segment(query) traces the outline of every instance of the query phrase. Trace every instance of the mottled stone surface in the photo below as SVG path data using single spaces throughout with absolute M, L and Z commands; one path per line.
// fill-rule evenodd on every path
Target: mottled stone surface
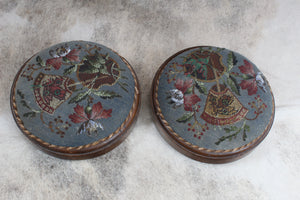
M 300 43 L 300 2 L 296 0 L 280 1 L 262 0 L 258 1 L 218 1 L 214 0 L 172 1 L 98 1 L 94 0 L 86 1 L 40 1 L 30 0 L 24 1 L 0 0 L 0 140 L 0 199 L 240 199 L 300 199 L 300 164 L 299 125 L 300 99 L 299 93 L 300 85 L 300 59 L 299 55 Z M 9 106 L 9 92 L 14 76 L 23 63 L 35 53 L 53 44 L 72 40 L 87 40 L 97 42 L 116 50 L 130 62 L 139 77 L 143 94 L 141 111 L 137 123 L 130 136 L 120 146 L 103 156 L 94 159 L 78 161 L 68 161 L 55 158 L 40 151 L 19 131 L 12 117 Z M 152 78 L 162 62 L 176 52 L 184 48 L 197 45 L 207 45 L 225 47 L 243 54 L 256 64 L 268 79 L 273 90 L 276 102 L 276 114 L 273 128 L 265 140 L 253 152 L 243 159 L 229 164 L 217 165 L 206 164 L 194 161 L 180 154 L 165 142 L 156 129 L 151 118 L 150 100 L 149 95 Z

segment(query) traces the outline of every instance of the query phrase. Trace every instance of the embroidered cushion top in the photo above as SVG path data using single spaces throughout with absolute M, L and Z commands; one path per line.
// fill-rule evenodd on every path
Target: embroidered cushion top
M 12 107 L 15 118 L 20 127 L 29 137 L 34 139 L 41 143 L 61 147 L 76 147 L 107 139 L 121 127 L 128 119 L 128 115 L 136 109 L 137 82 L 134 72 L 126 61 L 116 53 L 104 46 L 95 43 L 80 41 L 61 43 L 44 50 L 35 55 L 25 63 L 16 78 L 12 90 Z
M 272 123 L 274 114 L 274 103 L 273 96 L 267 81 L 264 76 L 253 63 L 243 56 L 235 52 L 226 49 L 214 47 L 194 47 L 177 53 L 164 63 L 157 74 L 153 84 L 153 101 L 156 114 L 164 128 L 176 140 L 187 145 L 192 149 L 205 151 L 207 153 L 233 152 L 245 148 L 250 144 L 260 139 L 265 132 L 269 129 Z

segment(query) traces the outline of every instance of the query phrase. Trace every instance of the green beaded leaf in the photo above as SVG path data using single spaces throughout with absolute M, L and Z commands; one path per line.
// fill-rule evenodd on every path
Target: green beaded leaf
M 233 67 L 237 62 L 237 60 L 235 54 L 232 52 L 231 51 L 228 55 L 227 62 L 228 68 L 228 72 L 229 70 L 230 72 Z
M 188 121 L 193 117 L 194 113 L 195 112 L 188 112 L 183 115 L 183 116 L 176 120 L 177 122 L 184 123 Z
M 227 79 L 227 83 L 230 87 L 232 91 L 236 93 L 236 94 L 240 96 L 240 87 L 237 82 L 235 78 L 233 76 L 229 75 L 229 77 Z
M 74 66 L 71 66 L 65 69 L 63 74 L 66 75 L 70 74 L 76 71 L 77 69 L 77 65 L 72 65 Z
M 205 86 L 203 85 L 205 84 L 197 80 L 195 80 L 196 86 L 196 87 L 200 93 L 207 95 L 207 90 Z
M 113 91 L 103 90 L 101 91 L 93 91 L 93 94 L 102 98 L 107 99 L 107 98 L 110 99 L 116 97 L 121 97 L 121 96 Z
M 91 92 L 91 90 L 87 90 L 86 92 L 79 93 L 68 102 L 69 104 L 73 103 L 77 103 L 87 98 L 88 96 Z
M 46 64 L 44 60 L 41 60 L 43 59 L 39 56 L 36 57 L 36 63 L 37 61 L 38 65 L 43 66 L 43 67 L 47 65 Z

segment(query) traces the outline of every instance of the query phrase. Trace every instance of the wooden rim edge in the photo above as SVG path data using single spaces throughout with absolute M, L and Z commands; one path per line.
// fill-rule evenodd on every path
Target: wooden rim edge
M 67 158 L 72 155 L 76 156 L 76 155 L 80 156 L 81 154 L 83 157 L 86 155 L 92 154 L 99 151 L 113 143 L 117 143 L 110 150 L 119 145 L 129 134 L 129 130 L 132 126 L 136 120 L 140 108 L 141 100 L 140 86 L 136 75 L 133 69 L 127 60 L 121 56 L 116 52 L 107 47 L 106 47 L 118 55 L 126 65 L 129 69 L 134 79 L 135 86 L 134 87 L 134 100 L 132 106 L 128 115 L 120 127 L 108 136 L 89 144 L 73 147 L 54 145 L 44 141 L 31 133 L 25 128 L 23 123 L 18 113 L 16 104 L 15 95 L 16 84 L 19 78 L 20 74 L 27 64 L 36 54 L 27 60 L 19 70 L 14 79 L 11 89 L 10 101 L 10 105 L 14 120 L 21 131 L 24 135 L 48 153 L 58 157 Z M 123 135 L 125 135 L 120 141 L 119 138 Z M 68 154 L 70 156 L 64 156 Z M 105 153 L 109 151 L 105 151 Z
M 256 147 L 268 134 L 271 128 L 274 121 L 275 111 L 275 102 L 272 90 L 267 80 L 267 83 L 269 87 L 272 98 L 272 111 L 271 118 L 263 133 L 253 140 L 245 145 L 234 149 L 218 150 L 202 148 L 196 145 L 191 144 L 178 135 L 172 128 L 164 118 L 159 105 L 157 93 L 158 90 L 159 80 L 161 73 L 168 63 L 175 57 L 180 54 L 184 52 L 192 49 L 206 46 L 195 46 L 188 48 L 184 49 L 176 53 L 170 57 L 161 65 L 156 73 L 152 83 L 152 95 L 151 100 L 152 108 L 155 118 L 156 122 L 156 126 L 164 131 L 159 131 L 163 138 L 177 150 L 189 157 L 198 160 L 205 162 L 212 163 L 222 163 L 229 162 L 233 161 L 242 157 Z M 180 149 L 176 148 L 177 145 Z

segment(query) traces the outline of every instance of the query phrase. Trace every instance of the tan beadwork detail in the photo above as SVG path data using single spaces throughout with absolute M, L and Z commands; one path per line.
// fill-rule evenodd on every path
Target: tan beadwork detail
M 110 139 L 115 135 L 119 133 L 130 125 L 131 124 L 126 124 L 131 120 L 133 113 L 137 111 L 139 94 L 139 90 L 138 85 L 137 78 L 132 68 L 128 62 L 121 56 L 116 52 L 110 49 L 112 51 L 118 55 L 130 70 L 134 80 L 135 85 L 134 88 L 135 93 L 134 94 L 134 101 L 130 111 L 126 119 L 125 120 L 117 130 L 106 137 L 89 144 L 79 146 L 75 147 L 69 147 L 54 145 L 44 141 L 31 133 L 24 127 L 23 122 L 20 117 L 18 113 L 17 108 L 15 97 L 15 91 L 16 87 L 17 79 L 14 81 L 12 98 L 12 102 L 13 112 L 14 112 L 16 121 L 23 133 L 24 133 L 30 138 L 36 141 L 40 144 L 50 149 L 51 150 L 57 150 L 76 151 L 86 149 L 92 147 Z M 20 71 L 22 70 L 31 59 L 31 57 L 23 66 L 21 70 Z
M 218 150 L 210 149 L 203 148 L 196 145 L 194 145 L 187 141 L 176 133 L 171 127 L 164 117 L 161 111 L 160 105 L 158 99 L 158 89 L 161 72 L 166 65 L 159 69 L 160 71 L 156 78 L 156 82 L 154 90 L 154 101 L 155 107 L 157 111 L 156 115 L 159 116 L 159 120 L 163 123 L 165 129 L 167 129 L 170 133 L 176 137 L 176 139 L 182 142 L 186 145 L 190 147 L 195 150 L 210 153 L 231 153 L 239 151 L 243 149 L 245 149 L 259 140 L 263 137 L 265 132 L 269 129 L 273 121 L 275 109 L 274 106 L 274 99 L 273 99 L 272 118 L 271 118 L 269 123 L 261 135 L 260 135 L 249 143 L 237 148 L 231 149 Z M 270 89 L 271 94 L 273 98 L 271 87 Z

